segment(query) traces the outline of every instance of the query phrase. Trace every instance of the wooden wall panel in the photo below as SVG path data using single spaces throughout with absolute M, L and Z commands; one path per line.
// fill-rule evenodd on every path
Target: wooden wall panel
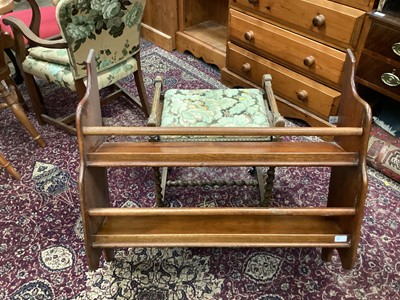
M 171 52 L 175 48 L 175 34 L 178 29 L 178 17 L 177 0 L 165 0 L 161 1 L 157 0 L 147 0 L 142 25 L 142 37 Z

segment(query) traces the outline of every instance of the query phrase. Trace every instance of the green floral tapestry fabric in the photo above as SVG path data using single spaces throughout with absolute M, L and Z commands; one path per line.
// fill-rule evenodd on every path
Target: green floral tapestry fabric
M 23 62 L 23 70 L 35 76 L 56 84 L 70 89 L 74 91 L 76 90 L 74 78 L 69 65 L 63 64 L 63 57 L 55 58 L 57 54 L 64 54 L 64 58 L 68 61 L 67 52 L 63 48 L 64 52 L 60 51 L 60 49 L 50 49 L 50 51 L 42 52 L 41 51 L 43 59 L 38 59 L 38 51 L 40 54 L 40 47 L 29 48 L 30 53 Z M 109 86 L 131 74 L 137 70 L 137 62 L 134 58 L 130 58 L 116 65 L 109 69 L 101 71 L 97 75 L 99 89 Z
M 171 89 L 165 93 L 161 127 L 270 127 L 267 115 L 267 108 L 264 101 L 262 92 L 257 89 L 220 89 L 212 90 L 208 89 L 194 90 L 185 90 Z M 270 137 L 208 137 L 190 136 L 192 137 L 164 136 L 162 140 L 171 139 L 214 140 L 252 140 L 257 139 L 270 140 Z
M 61 29 L 61 33 L 68 43 L 69 49 L 68 53 L 73 67 L 73 72 L 74 78 L 81 78 L 86 76 L 86 67 L 85 62 L 88 53 L 91 48 L 95 49 L 98 72 L 113 65 L 117 64 L 139 51 L 140 27 L 146 0 L 62 0 L 58 2 L 56 13 L 58 22 Z
M 31 58 L 44 61 L 51 63 L 59 64 L 64 65 L 70 67 L 67 51 L 66 49 L 51 49 L 39 46 L 37 47 L 33 47 L 28 49 L 29 55 Z

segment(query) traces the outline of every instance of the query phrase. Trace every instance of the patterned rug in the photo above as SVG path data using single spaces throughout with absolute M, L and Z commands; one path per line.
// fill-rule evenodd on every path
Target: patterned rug
M 395 181 L 400 182 L 400 138 L 393 135 L 383 129 L 379 126 L 373 126 L 371 131 L 371 135 L 369 141 L 367 157 L 368 164 L 381 172 Z
M 46 148 L 39 148 L 9 111 L 0 111 L 0 150 L 23 176 L 19 182 L 0 169 L 0 299 L 155 299 L 247 299 L 266 300 L 301 299 L 400 299 L 400 265 L 399 261 L 400 185 L 373 169 L 369 168 L 369 189 L 356 266 L 351 270 L 342 270 L 338 256 L 334 255 L 332 263 L 323 263 L 320 258 L 320 248 L 155 248 L 117 249 L 115 262 L 101 263 L 101 268 L 92 272 L 88 270 L 84 249 L 77 183 L 79 162 L 76 138 L 48 125 L 39 126 L 30 112 L 29 117 L 42 134 L 47 143 Z M 221 88 L 219 71 L 188 54 L 168 53 L 144 41 L 142 45 L 142 56 L 144 75 L 150 96 L 153 92 L 152 81 L 158 74 L 163 76 L 166 88 Z M 291 168 L 277 168 L 272 206 L 299 206 L 320 205 L 325 202 L 329 178 L 329 168 Z M 167 190 L 167 202 L 174 206 L 258 206 L 258 194 L 254 188 L 211 187 L 182 188 L 172 187 Z M 151 206 L 155 203 L 150 168 L 118 168 L 109 172 L 112 203 L 124 206 Z M 132 125 L 145 124 L 145 118 L 141 112 L 124 101 L 118 101 L 105 106 L 103 113 L 107 124 Z M 241 168 L 183 168 L 171 170 L 172 176 L 213 177 L 233 177 L 250 176 Z M 74 106 L 76 101 L 74 95 L 62 89 L 39 83 L 47 101 L 51 100 L 54 114 L 66 112 L 67 102 Z

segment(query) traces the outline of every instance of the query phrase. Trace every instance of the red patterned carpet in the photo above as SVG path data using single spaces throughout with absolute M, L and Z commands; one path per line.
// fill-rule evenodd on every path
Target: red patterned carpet
M 182 299 L 242 299 L 271 300 L 296 299 L 400 299 L 400 237 L 400 185 L 376 170 L 369 168 L 369 189 L 356 266 L 351 270 L 343 270 L 336 254 L 332 263 L 323 263 L 320 258 L 320 249 L 301 248 L 142 248 L 117 250 L 116 261 L 104 264 L 97 271 L 89 272 L 84 250 L 77 184 L 79 162 L 76 138 L 48 125 L 39 126 L 30 112 L 30 118 L 46 140 L 47 148 L 39 148 L 9 111 L 0 111 L 0 150 L 23 176 L 19 182 L 0 169 L 0 299 Z M 152 97 L 152 79 L 161 74 L 165 81 L 165 88 L 220 88 L 219 71 L 188 55 L 175 52 L 168 53 L 144 41 L 142 45 L 142 63 L 149 93 Z M 277 168 L 272 206 L 310 206 L 325 204 L 329 177 L 329 168 Z M 188 188 L 170 187 L 166 199 L 172 206 L 195 205 L 258 206 L 258 195 L 256 189 L 228 187 L 214 188 L 204 187 Z M 153 206 L 154 198 L 151 169 L 146 168 L 120 169 L 110 171 L 110 186 L 113 203 L 126 206 Z M 145 124 L 143 113 L 122 100 L 104 107 L 104 121 L 108 124 L 130 125 Z M 41 83 L 41 88 L 48 101 L 52 101 L 52 113 L 65 113 L 69 103 L 74 107 L 76 100 L 70 92 Z M 242 169 L 214 168 L 174 169 L 173 174 L 197 177 L 248 176 Z

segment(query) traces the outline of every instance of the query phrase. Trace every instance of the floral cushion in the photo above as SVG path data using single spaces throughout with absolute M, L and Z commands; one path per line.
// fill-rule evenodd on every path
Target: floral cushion
M 33 47 L 28 49 L 29 54 L 32 58 L 63 65 L 68 66 L 70 65 L 68 56 L 67 49 L 51 49 L 43 47 L 37 46 L 39 47 Z
M 22 64 L 24 71 L 47 81 L 52 82 L 61 86 L 66 87 L 74 91 L 76 90 L 74 77 L 72 73 L 69 65 L 63 64 L 62 51 L 59 49 L 47 49 L 45 54 L 40 57 L 50 59 L 47 61 L 39 58 L 40 55 L 35 55 L 36 59 L 31 53 L 41 52 L 32 49 Z M 137 70 L 137 61 L 133 58 L 129 58 L 129 59 L 118 64 L 109 69 L 98 73 L 98 81 L 99 89 L 110 85 L 131 74 Z M 60 59 L 53 59 L 58 57 Z M 64 56 L 66 53 L 64 50 Z
M 165 92 L 161 126 L 164 127 L 270 127 L 267 116 L 268 110 L 265 104 L 262 91 L 255 89 L 216 89 L 184 90 L 172 89 Z M 265 140 L 269 141 L 271 137 L 254 137 L 194 136 L 163 136 L 161 140 L 194 140 L 198 141 L 219 140 L 227 141 L 250 140 Z

